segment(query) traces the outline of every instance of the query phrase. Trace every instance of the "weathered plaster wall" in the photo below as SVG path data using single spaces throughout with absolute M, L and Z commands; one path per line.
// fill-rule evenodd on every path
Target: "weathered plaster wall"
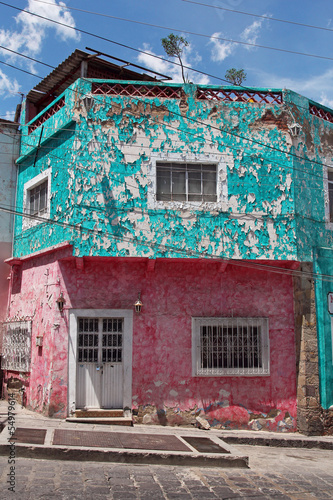
M 333 413 L 333 324 L 332 320 L 333 316 L 328 311 L 328 294 L 333 292 L 333 248 L 317 248 L 315 251 L 315 260 L 314 267 L 315 271 L 319 276 L 315 283 L 316 287 L 316 304 L 318 319 L 318 325 L 319 369 L 321 384 L 321 401 L 324 409 L 330 409 Z
M 309 106 L 313 103 L 304 97 L 289 91 L 286 97 L 293 118 L 301 127 L 299 136 L 293 138 L 292 152 L 295 200 L 295 213 L 297 228 L 297 246 L 298 260 L 305 262 L 310 262 L 314 260 L 313 250 L 317 247 L 333 247 L 333 224 L 328 224 L 328 203 L 327 174 L 326 167 L 333 166 L 333 123 L 310 114 Z
M 19 152 L 19 136 L 17 130 L 17 124 L 7 122 L 0 119 L 0 150 L 1 154 L 0 171 L 0 207 L 8 209 L 14 208 L 15 202 L 16 180 L 16 171 L 15 160 L 18 156 Z M 2 211 L 0 213 L 0 323 L 4 318 L 6 312 L 8 293 L 8 282 L 7 278 L 10 272 L 10 267 L 3 261 L 9 258 L 12 254 L 13 224 L 13 216 L 9 213 Z M 0 339 L 0 353 L 1 351 L 1 337 Z
M 134 316 L 133 347 L 133 407 L 138 409 L 139 419 L 148 414 L 146 421 L 158 422 L 164 419 L 170 424 L 189 423 L 201 412 L 214 424 L 228 427 L 279 430 L 294 430 L 296 425 L 296 384 L 292 281 L 290 276 L 231 265 L 222 273 L 220 265 L 212 261 L 186 260 L 157 260 L 154 270 L 148 270 L 146 260 L 118 259 L 85 259 L 77 264 L 73 259 L 58 262 L 51 256 L 23 263 L 21 293 L 12 295 L 11 311 L 33 316 L 33 338 L 38 331 L 44 333 L 44 345 L 41 352 L 32 340 L 32 369 L 27 402 L 33 408 L 57 416 L 65 416 L 66 406 L 68 332 L 67 310 L 71 308 L 116 309 L 131 309 L 140 290 L 143 303 L 142 314 Z M 271 375 L 266 377 L 192 377 L 191 356 L 191 316 L 212 316 L 269 317 Z M 61 288 L 66 298 L 66 312 L 62 318 L 57 310 L 55 300 Z
M 286 153 L 291 147 L 288 125 L 289 117 L 282 105 L 198 100 L 194 98 L 196 86 L 186 85 L 184 99 L 175 99 L 95 95 L 95 107 L 87 114 L 80 103 L 80 95 L 91 82 L 79 81 L 65 93 L 70 95 L 69 106 L 74 105 L 70 112 L 61 109 L 45 126 L 48 134 L 63 122 L 67 123 L 58 134 L 41 141 L 41 147 L 22 151 L 30 157 L 21 160 L 18 202 L 22 204 L 23 184 L 46 168 L 52 167 L 52 181 L 51 218 L 63 223 L 75 225 L 76 229 L 58 226 L 38 226 L 22 233 L 20 219 L 17 223 L 15 254 L 19 256 L 52 245 L 57 241 L 73 239 L 75 256 L 93 255 L 171 257 L 212 255 L 230 258 L 296 259 L 296 237 L 293 213 L 294 202 L 292 175 L 292 161 Z M 189 203 L 161 203 L 155 208 L 149 203 L 148 192 L 154 180 L 153 157 L 157 153 L 161 159 L 195 160 L 210 159 L 220 161 L 225 165 L 220 180 L 224 193 L 220 201 L 214 205 Z M 37 147 L 39 136 L 36 130 L 28 141 Z M 63 113 L 70 121 L 61 119 Z
M 8 319 L 23 318 L 32 320 L 31 355 L 31 372 L 25 374 L 7 371 L 5 383 L 10 377 L 19 378 L 24 382 L 26 401 L 27 405 L 33 409 L 51 416 L 63 417 L 66 413 L 67 403 L 67 369 L 68 329 L 67 318 L 61 315 L 57 307 L 56 301 L 60 294 L 61 289 L 61 273 L 54 252 L 34 260 L 28 260 L 20 266 L 14 266 L 11 278 L 11 292 Z M 71 254 L 71 249 L 58 251 L 58 257 L 65 257 Z M 43 347 L 36 347 L 36 336 L 43 336 Z

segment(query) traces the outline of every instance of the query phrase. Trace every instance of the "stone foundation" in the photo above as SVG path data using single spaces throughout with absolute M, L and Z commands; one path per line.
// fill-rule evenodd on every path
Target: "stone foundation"
M 312 435 L 333 434 L 333 412 L 329 410 L 323 410 L 320 405 L 319 382 L 318 353 L 317 332 L 315 298 L 314 281 L 305 276 L 294 278 L 295 324 L 296 356 L 297 380 L 297 430 L 302 433 L 308 435 Z M 308 263 L 303 263 L 299 270 L 307 274 L 312 272 L 312 264 Z

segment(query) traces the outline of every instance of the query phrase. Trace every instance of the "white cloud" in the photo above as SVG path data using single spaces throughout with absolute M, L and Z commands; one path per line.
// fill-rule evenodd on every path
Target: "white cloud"
M 211 56 L 211 59 L 215 62 L 221 62 L 224 60 L 234 52 L 235 46 L 236 45 L 231 42 L 222 42 L 217 39 L 221 36 L 221 32 L 215 32 L 210 39 L 210 43 L 214 44 L 213 45 Z
M 248 50 L 255 48 L 251 46 L 241 45 L 236 43 L 220 40 L 221 36 L 221 32 L 216 32 L 210 37 L 210 42 L 213 46 L 211 56 L 212 61 L 217 62 L 221 62 L 234 53 L 236 49 L 242 47 Z M 243 30 L 239 37 L 242 41 L 251 44 L 255 44 L 260 34 L 260 31 L 264 23 L 266 23 L 266 19 L 260 19 L 262 20 L 257 20 Z M 266 17 L 270 17 L 267 14 Z
M 152 50 L 149 44 L 144 43 L 141 49 L 145 52 L 138 55 L 138 62 L 139 62 L 148 68 L 155 71 L 171 77 L 173 82 L 177 83 L 182 82 L 182 78 L 181 67 L 168 61 L 164 61 L 153 56 L 156 56 L 166 59 L 166 55 L 155 54 Z M 190 46 L 185 47 L 182 56 L 182 65 L 191 67 L 191 65 L 201 59 L 200 55 L 196 53 L 192 55 L 192 50 Z M 184 68 L 185 77 L 191 82 L 204 85 L 209 83 L 209 78 L 205 75 L 201 75 L 195 72 L 185 69 Z M 176 57 L 174 61 L 178 63 L 178 59 Z
M 34 35 L 41 37 L 45 36 L 45 32 L 47 28 L 53 28 L 61 40 L 73 39 L 77 40 L 80 36 L 75 30 L 29 14 L 26 12 L 22 12 L 16 17 L 16 21 L 19 25 L 23 25 L 23 31 L 31 43 L 34 44 L 32 37 Z M 70 12 L 66 9 L 66 5 L 64 2 L 55 0 L 50 0 L 46 3 L 42 3 L 31 0 L 28 0 L 28 5 L 26 9 L 33 13 L 49 19 L 75 28 L 75 22 Z
M 256 70 L 257 82 L 260 82 L 260 86 L 272 88 L 287 88 L 325 105 L 329 107 L 333 107 L 333 67 L 323 73 L 311 77 L 305 78 L 302 76 L 299 78 L 291 78 Z
M 333 95 L 331 95 L 331 99 L 330 97 L 329 99 L 325 93 L 322 93 L 320 97 L 320 102 L 325 106 L 329 107 L 333 109 Z
M 0 95 L 5 95 L 5 97 L 12 97 L 7 93 L 15 94 L 19 92 L 20 88 L 19 84 L 18 83 L 15 79 L 9 78 L 0 68 Z
M 250 44 L 255 44 L 257 40 L 260 33 L 261 28 L 264 21 L 263 19 L 255 21 L 250 25 L 242 32 L 240 36 L 242 40 L 243 41 Z M 245 47 L 249 50 L 254 48 L 250 46 Z
M 16 30 L 0 29 L 0 44 L 14 51 L 20 52 L 29 56 L 37 56 L 41 51 L 44 40 L 47 36 L 50 29 L 55 30 L 56 36 L 63 41 L 70 39 L 79 40 L 80 35 L 74 30 L 31 15 L 24 11 L 19 13 L 15 19 L 18 29 Z M 40 3 L 32 0 L 28 0 L 28 4 L 25 8 L 34 13 L 70 26 L 75 27 L 75 21 L 67 9 L 65 3 L 57 0 L 48 0 L 48 3 Z M 34 66 L 31 61 L 25 60 L 18 56 L 8 51 L 0 50 L 1 53 L 8 59 L 27 65 L 30 70 L 34 71 Z
M 3 117 L 4 119 L 9 121 L 13 121 L 15 116 L 15 111 L 6 111 L 5 115 Z

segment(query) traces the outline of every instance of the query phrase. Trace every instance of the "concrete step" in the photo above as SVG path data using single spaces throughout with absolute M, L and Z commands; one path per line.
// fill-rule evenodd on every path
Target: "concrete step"
M 97 418 L 124 417 L 124 413 L 123 409 L 90 409 L 84 410 L 86 409 L 77 409 L 75 412 L 75 417 L 80 418 Z
M 77 423 L 98 424 L 124 426 L 133 426 L 133 422 L 132 417 L 113 417 L 70 417 L 66 418 L 67 422 Z

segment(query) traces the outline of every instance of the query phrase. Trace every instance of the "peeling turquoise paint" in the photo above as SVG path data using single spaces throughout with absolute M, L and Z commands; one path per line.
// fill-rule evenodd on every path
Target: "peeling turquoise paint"
M 41 126 L 28 135 L 29 124 L 23 126 L 17 201 L 18 210 L 24 211 L 24 184 L 48 168 L 52 168 L 50 216 L 58 225 L 41 223 L 23 231 L 22 217 L 16 217 L 14 255 L 18 257 L 44 249 L 64 241 L 72 241 L 74 256 L 175 257 L 294 260 L 315 263 L 316 268 L 326 274 L 333 274 L 333 270 L 317 249 L 333 247 L 333 229 L 327 220 L 327 193 L 325 189 L 325 165 L 333 165 L 333 124 L 309 113 L 311 101 L 291 91 L 283 91 L 283 103 L 226 102 L 214 100 L 197 100 L 196 95 L 197 85 L 184 84 L 182 99 L 167 98 L 94 95 L 95 105 L 87 114 L 82 105 L 82 97 L 92 92 L 92 83 L 100 80 L 79 79 L 56 99 L 65 98 L 65 105 L 45 122 L 39 148 Z M 149 200 L 149 189 L 153 181 L 152 158 L 153 152 L 173 161 L 214 156 L 225 163 L 225 187 L 228 193 L 217 206 L 176 204 L 155 207 Z M 322 381 L 321 394 L 324 408 L 333 403 L 333 369 L 326 354 L 332 351 L 329 317 L 322 304 L 326 293 L 332 286 L 317 281 L 317 301 L 323 311 L 318 325 Z M 302 126 L 300 135 L 293 138 L 289 128 L 294 122 Z M 145 83 L 145 86 L 180 87 L 175 84 Z M 119 81 L 122 86 L 136 83 Z M 256 89 L 267 93 L 270 89 Z M 209 86 L 214 91 L 221 87 Z

